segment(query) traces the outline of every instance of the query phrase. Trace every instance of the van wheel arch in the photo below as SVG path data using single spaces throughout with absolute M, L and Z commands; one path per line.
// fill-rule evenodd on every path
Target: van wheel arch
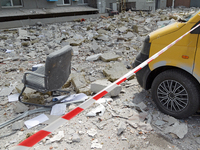
M 145 88 L 146 90 L 151 89 L 151 88 L 153 81 L 157 75 L 158 75 L 162 72 L 167 71 L 165 70 L 175 69 L 179 70 L 183 72 L 185 72 L 191 76 L 191 78 L 194 78 L 199 85 L 200 87 L 200 84 L 197 79 L 193 76 L 187 71 L 183 69 L 177 67 L 171 66 L 164 66 L 157 68 L 150 73 L 147 78 L 146 83 L 146 87 Z

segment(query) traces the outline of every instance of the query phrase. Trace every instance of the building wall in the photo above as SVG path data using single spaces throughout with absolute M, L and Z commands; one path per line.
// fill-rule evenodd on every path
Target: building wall
M 198 0 L 191 0 L 190 5 L 190 7 L 200 7 L 200 1 Z
M 190 1 L 192 0 L 175 0 L 174 7 L 183 6 L 187 7 L 188 9 L 190 6 Z M 172 5 L 172 1 L 174 0 L 167 0 L 167 7 L 171 7 Z M 198 0 L 194 0 L 196 1 Z
M 52 8 L 56 7 L 56 2 L 47 2 L 47 0 L 23 0 L 23 4 L 24 8 L 30 9 L 41 8 Z
M 89 0 L 88 2 L 88 6 L 95 8 L 97 8 L 97 0 Z
M 158 4 L 158 8 L 162 9 L 166 8 L 167 0 L 159 0 L 160 4 L 159 6 Z
M 136 2 L 136 10 L 155 10 L 155 1 L 151 2 L 147 2 L 147 0 L 128 0 L 128 2 Z
M 47 8 L 47 9 L 49 8 L 53 8 L 57 7 L 57 3 L 56 1 L 52 2 L 48 2 L 47 0 L 22 0 L 22 8 L 28 9 Z M 79 6 L 78 3 L 79 2 L 75 2 L 71 0 L 71 5 L 61 5 L 64 6 L 68 7 L 75 6 Z M 1 9 L 5 9 L 7 8 L 2 8 L 1 6 L 1 2 L 0 4 L 0 11 Z M 19 8 L 17 7 L 12 7 L 15 8 Z M 9 8 L 11 8 L 10 6 Z

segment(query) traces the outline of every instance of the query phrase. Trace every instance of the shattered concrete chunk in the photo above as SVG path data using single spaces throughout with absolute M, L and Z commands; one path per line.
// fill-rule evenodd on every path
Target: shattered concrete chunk
M 10 95 L 10 94 L 13 90 L 15 88 L 11 87 L 5 87 L 1 90 L 0 95 L 1 96 L 6 96 Z
M 102 146 L 99 142 L 98 144 L 98 140 L 97 139 L 92 141 L 91 149 L 98 148 L 98 149 L 102 149 L 103 145 Z
M 15 101 L 13 110 L 17 113 L 19 113 L 27 111 L 29 108 L 29 107 L 24 104 L 20 102 L 16 102 Z
M 80 138 L 78 134 L 76 133 L 74 134 L 73 134 L 72 138 L 72 142 L 80 142 L 81 139 Z
M 124 26 L 120 28 L 117 29 L 121 32 L 125 32 L 128 28 Z
M 64 131 L 59 131 L 58 133 L 51 138 L 50 139 L 51 142 L 59 141 L 63 139 L 64 137 Z
M 161 126 L 165 124 L 167 122 L 165 122 L 161 120 L 156 120 L 155 125 Z
M 170 126 L 174 124 L 179 122 L 180 121 L 175 118 L 171 116 L 166 116 L 163 118 L 163 122 L 164 121 L 168 122 L 169 127 Z
M 126 128 L 126 124 L 124 122 L 120 122 L 120 123 L 117 130 L 117 135 L 118 135 L 122 134 L 125 130 Z
M 73 39 L 69 39 L 65 41 L 70 44 L 72 46 L 79 46 L 83 43 L 85 39 L 76 39 L 78 40 Z
M 12 124 L 12 130 L 19 130 L 24 126 L 24 122 L 22 120 L 17 122 L 16 122 Z
M 89 61 L 95 61 L 99 59 L 102 55 L 103 54 L 95 54 L 97 55 L 92 55 L 87 57 L 86 60 Z
M 105 111 L 105 107 L 101 104 L 100 105 L 91 111 L 86 114 L 87 117 L 94 117 L 98 115 L 100 116 L 104 116 L 103 115 Z
M 106 87 L 111 84 L 111 82 L 105 79 L 101 79 L 103 80 L 98 80 L 94 82 L 91 83 L 91 89 L 90 90 L 95 93 L 97 93 Z M 119 95 L 120 91 L 121 93 L 122 87 L 119 85 L 117 85 L 112 91 L 105 95 L 106 96 L 112 96 L 110 97 L 115 96 Z
M 97 131 L 93 128 L 89 129 L 91 130 L 87 130 L 87 132 L 89 136 L 94 137 L 97 133 Z
M 71 75 L 71 81 L 74 87 L 76 92 L 79 93 L 81 88 L 82 88 L 86 87 L 88 83 L 87 82 L 84 76 L 85 75 L 83 75 L 79 73 L 74 73 L 72 74 Z
M 167 127 L 164 132 L 167 133 L 173 133 L 179 137 L 180 139 L 185 138 L 183 137 L 187 134 L 188 130 L 188 127 L 186 123 L 177 123 L 177 121 L 174 125 L 170 126 Z
M 99 35 L 97 39 L 105 41 L 109 41 L 109 37 L 106 35 L 102 34 L 100 35 Z
M 105 62 L 114 61 L 116 61 L 119 57 L 120 59 L 120 56 L 115 54 L 115 52 L 107 52 L 109 53 L 105 53 L 101 55 L 101 60 Z
M 128 68 L 127 70 L 123 63 L 119 62 L 116 62 L 111 64 L 109 68 L 105 68 L 103 71 L 103 74 L 107 77 L 109 81 L 113 82 L 121 77 L 125 74 L 129 72 Z M 134 75 L 130 77 L 129 80 L 135 77 L 134 76 Z

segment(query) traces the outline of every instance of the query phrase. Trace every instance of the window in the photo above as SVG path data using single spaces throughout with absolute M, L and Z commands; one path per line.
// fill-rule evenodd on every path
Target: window
M 57 3 L 59 5 L 70 5 L 71 4 L 70 0 L 58 0 Z
M 88 0 L 79 0 L 78 3 L 79 4 L 87 4 L 88 2 Z
M 10 7 L 17 6 L 22 6 L 22 1 L 20 0 L 2 0 L 1 4 L 3 7 L 7 7 L 12 6 Z

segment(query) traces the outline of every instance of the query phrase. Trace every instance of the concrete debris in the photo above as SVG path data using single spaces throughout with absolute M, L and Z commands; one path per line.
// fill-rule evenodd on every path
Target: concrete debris
M 72 142 L 80 142 L 81 138 L 80 140 L 80 136 L 76 133 L 74 133 L 72 137 Z
M 10 94 L 13 90 L 15 88 L 11 87 L 4 87 L 0 92 L 0 97 L 5 96 L 11 95 Z
M 80 90 L 82 88 L 86 87 L 88 84 L 86 80 L 84 75 L 79 73 L 73 73 L 75 74 L 71 74 L 71 80 L 73 87 L 74 85 L 75 90 L 77 93 L 81 93 Z
M 105 62 L 113 61 L 117 61 L 120 56 L 115 54 L 115 52 L 107 52 L 109 53 L 105 53 L 101 55 L 101 60 Z
M 70 91 L 71 95 L 79 93 L 84 93 L 89 97 L 106 87 L 130 71 L 132 63 L 143 46 L 143 42 L 147 36 L 151 32 L 170 24 L 195 12 L 200 8 L 175 8 L 172 12 L 171 8 L 163 9 L 158 9 L 154 11 L 130 11 L 107 17 L 85 18 L 84 22 L 79 21 L 50 24 L 46 24 L 39 22 L 32 26 L 26 26 L 13 29 L 5 29 L 0 30 L 0 110 L 0 146 L 4 149 L 9 149 L 24 139 L 27 133 L 34 133 L 40 130 L 47 125 L 51 125 L 59 116 L 50 116 L 51 108 L 43 108 L 39 109 L 35 106 L 31 106 L 16 102 L 9 103 L 7 96 L 13 94 L 20 93 L 24 85 L 21 82 L 24 72 L 29 71 L 33 71 L 38 64 L 45 64 L 46 56 L 55 51 L 67 45 L 73 46 L 73 58 L 71 61 L 71 73 L 69 79 L 62 88 L 63 90 Z M 82 103 L 83 101 L 84 110 L 66 123 L 58 128 L 58 133 L 53 132 L 38 144 L 35 145 L 34 149 L 80 149 L 80 147 L 86 149 L 150 149 L 189 149 L 187 150 L 199 149 L 199 121 L 198 116 L 191 117 L 183 120 L 179 120 L 161 113 L 155 105 L 151 97 L 150 92 L 142 89 L 134 75 L 116 87 L 102 98 L 90 101 L 92 104 L 94 101 L 93 109 L 87 110 L 85 108 L 86 104 L 85 99 L 77 102 Z M 53 98 L 50 92 L 42 94 L 27 87 L 23 94 L 24 101 L 38 103 L 51 103 Z M 22 119 L 28 120 L 39 115 L 38 113 L 44 113 L 50 119 L 31 129 L 24 128 Z M 74 110 L 78 105 L 71 102 L 65 102 L 65 107 L 60 115 Z M 1 138 L 3 136 L 13 132 L 17 132 L 5 138 Z M 159 138 L 153 139 L 158 134 L 162 134 L 163 139 Z M 185 140 L 180 145 L 179 137 Z M 169 141 L 174 141 L 172 145 Z M 9 118 L 15 118 L 10 120 Z
M 165 116 L 164 118 L 163 116 L 163 121 L 167 122 L 169 126 L 173 125 L 174 124 L 179 122 L 180 121 L 175 118 L 171 116 Z
M 50 137 L 50 142 L 53 142 L 62 140 L 64 137 L 64 131 L 58 131 L 58 133 L 51 138 Z
M 147 106 L 144 102 L 140 102 L 140 103 L 136 105 L 136 109 L 139 111 L 146 111 L 147 110 Z
M 129 72 L 128 68 L 127 70 L 123 63 L 119 62 L 116 62 L 114 63 L 107 68 L 106 67 L 103 71 L 103 73 L 108 79 L 108 80 L 112 82 L 118 79 L 124 75 L 125 74 Z M 128 79 L 133 79 L 134 76 L 133 76 Z
M 30 108 L 24 104 L 19 102 L 15 102 L 14 105 L 13 110 L 17 113 L 21 113 L 26 111 Z
M 126 128 L 126 124 L 124 122 L 120 122 L 120 123 L 117 130 L 117 135 L 121 135 L 125 130 Z
M 181 139 L 185 137 L 184 136 L 187 134 L 188 130 L 188 127 L 186 123 L 177 123 L 177 121 L 174 125 L 170 126 L 169 126 L 165 129 L 165 133 L 172 133 L 176 135 Z
M 163 126 L 166 122 L 165 122 L 161 120 L 157 120 L 155 123 L 155 125 L 159 126 Z
M 24 122 L 22 120 L 17 122 L 16 122 L 12 124 L 12 130 L 19 130 L 24 126 Z
M 94 82 L 91 83 L 91 87 L 90 88 L 91 92 L 97 93 L 101 91 L 103 89 L 111 84 L 111 82 L 105 79 L 101 80 L 98 80 Z M 115 87 L 112 91 L 105 95 L 106 96 L 112 96 L 110 97 L 118 96 L 120 93 L 122 89 L 123 88 L 119 85 Z
M 94 137 L 97 133 L 97 131 L 93 128 L 89 129 L 91 130 L 87 130 L 87 132 L 89 136 Z
M 94 148 L 101 149 L 102 149 L 103 145 L 102 146 L 99 142 L 98 144 L 98 140 L 96 139 L 92 141 L 91 149 L 96 149 Z
M 129 28 L 123 26 L 123 27 L 117 29 L 121 32 L 124 32 Z
M 95 54 L 97 55 L 92 55 L 87 57 L 86 60 L 89 61 L 94 61 L 98 60 L 101 56 L 103 54 Z
M 100 116 L 104 116 L 103 115 L 105 111 L 105 107 L 101 104 L 100 105 L 91 111 L 86 114 L 87 117 L 94 117 L 98 115 Z

